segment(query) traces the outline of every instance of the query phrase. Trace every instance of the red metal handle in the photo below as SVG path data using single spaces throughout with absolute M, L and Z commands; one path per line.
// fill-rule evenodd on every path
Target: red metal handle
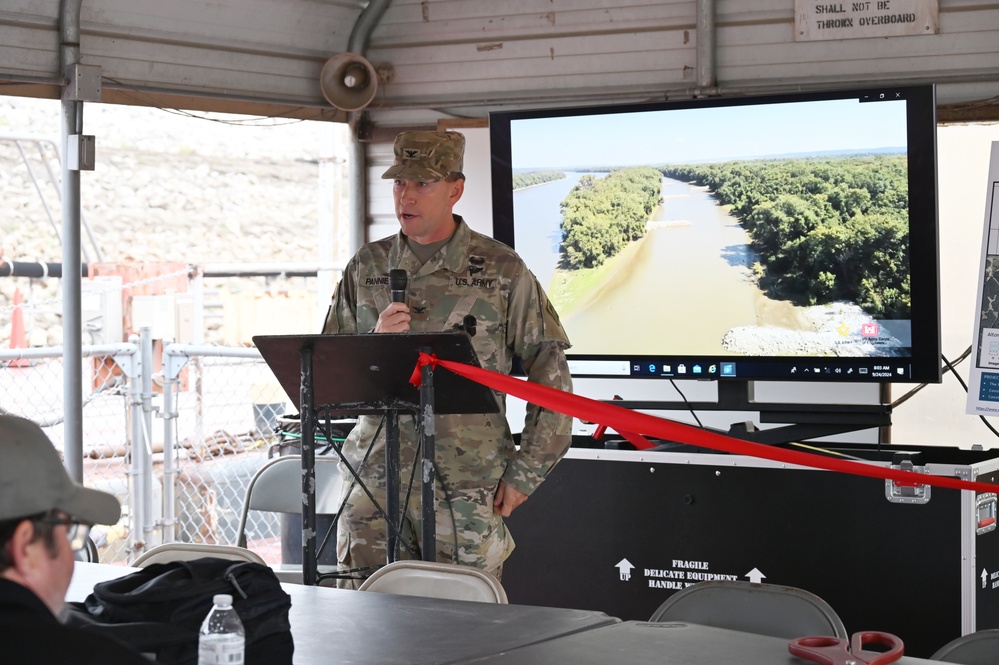
M 869 665 L 885 665 L 895 662 L 903 655 L 904 647 L 902 640 L 896 636 L 889 633 L 878 631 L 866 631 L 853 634 L 851 644 L 853 657 Z M 866 648 L 870 645 L 878 645 L 887 647 L 887 651 L 870 651 Z
M 822 665 L 843 665 L 849 661 L 874 665 L 887 665 L 896 661 L 903 655 L 904 647 L 902 640 L 891 634 L 878 631 L 855 632 L 849 645 L 845 639 L 826 636 L 805 637 L 792 640 L 788 645 L 788 649 L 791 654 Z M 887 650 L 870 651 L 866 647 L 876 645 L 886 647 Z

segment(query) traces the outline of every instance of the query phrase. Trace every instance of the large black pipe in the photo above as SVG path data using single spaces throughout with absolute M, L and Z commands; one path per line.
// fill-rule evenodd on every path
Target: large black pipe
M 61 278 L 63 274 L 63 268 L 62 263 L 22 262 L 13 262 L 0 260 L 0 277 L 20 277 L 41 278 L 50 277 Z M 82 263 L 81 276 L 88 277 L 88 264 Z
M 222 263 L 202 265 L 202 275 L 206 277 L 316 277 L 319 270 L 328 270 L 330 265 L 335 265 L 335 270 L 342 270 L 342 265 L 322 264 L 315 265 L 303 264 L 299 267 L 289 264 L 231 264 Z M 0 277 L 59 278 L 63 276 L 63 267 L 61 263 L 26 262 L 6 261 L 0 260 Z M 88 263 L 81 263 L 81 277 L 88 277 Z

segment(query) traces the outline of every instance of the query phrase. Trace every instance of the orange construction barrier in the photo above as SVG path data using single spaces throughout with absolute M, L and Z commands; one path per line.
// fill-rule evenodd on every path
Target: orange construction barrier
M 22 295 L 19 288 L 16 287 L 13 298 L 13 306 L 10 341 L 10 349 L 29 348 L 24 322 L 24 317 L 22 305 Z M 25 367 L 30 365 L 28 359 L 21 358 L 10 360 L 7 366 L 18 367 Z

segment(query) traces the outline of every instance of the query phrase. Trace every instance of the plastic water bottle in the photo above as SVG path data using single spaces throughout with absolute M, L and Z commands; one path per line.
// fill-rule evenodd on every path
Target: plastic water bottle
M 232 596 L 228 594 L 218 594 L 213 597 L 214 606 L 205 619 L 200 629 L 198 656 L 198 665 L 243 665 L 245 650 L 245 632 L 241 620 L 232 605 Z

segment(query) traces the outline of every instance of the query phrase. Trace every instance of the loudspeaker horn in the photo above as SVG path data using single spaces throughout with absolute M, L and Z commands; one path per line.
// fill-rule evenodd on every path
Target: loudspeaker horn
M 378 74 L 370 62 L 360 55 L 349 52 L 344 52 L 331 57 L 323 66 L 320 77 L 320 86 L 324 96 L 331 105 L 345 111 L 356 111 L 364 108 L 373 100 L 377 90 Z

